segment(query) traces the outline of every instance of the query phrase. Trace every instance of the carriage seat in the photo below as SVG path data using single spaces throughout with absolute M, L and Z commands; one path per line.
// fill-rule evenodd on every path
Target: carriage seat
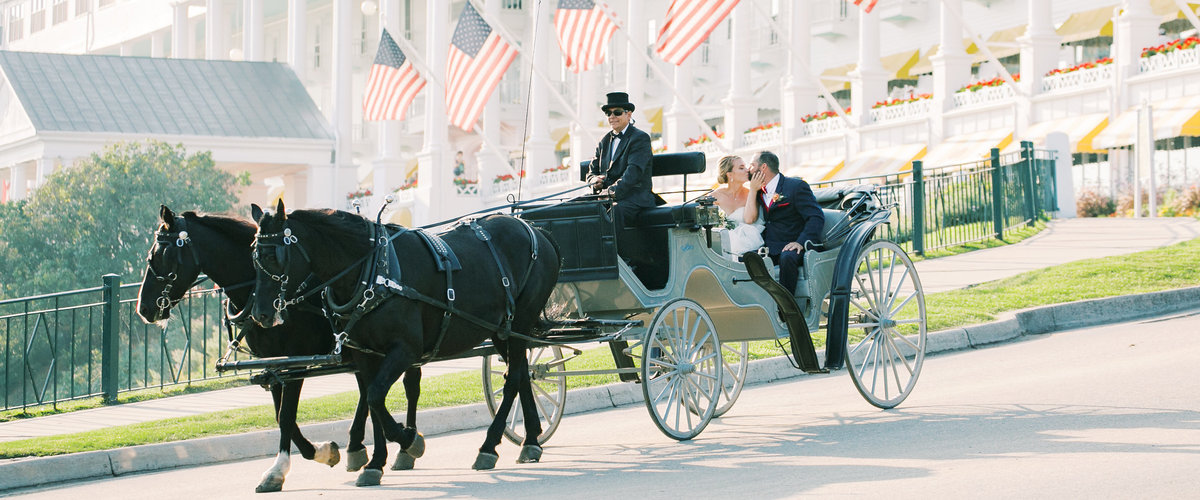
M 849 205 L 845 201 L 850 201 L 856 199 L 856 194 L 874 191 L 877 188 L 871 184 L 858 184 L 860 185 L 849 186 L 833 187 L 814 189 L 813 193 L 818 204 L 823 208 L 831 209 L 844 208 Z

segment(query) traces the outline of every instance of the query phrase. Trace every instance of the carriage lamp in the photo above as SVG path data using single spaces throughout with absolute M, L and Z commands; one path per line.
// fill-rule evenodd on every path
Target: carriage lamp
M 715 204 L 715 198 L 711 196 L 703 196 L 696 199 L 696 222 L 705 229 L 707 246 L 712 247 L 712 227 L 722 223 L 721 216 L 719 209 Z

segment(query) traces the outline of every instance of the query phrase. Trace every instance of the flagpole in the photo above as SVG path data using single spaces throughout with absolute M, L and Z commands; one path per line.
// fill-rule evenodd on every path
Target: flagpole
M 407 39 L 402 36 L 398 37 L 392 36 L 393 40 L 397 41 L 405 55 L 413 64 L 419 73 L 422 73 L 426 80 L 444 90 L 445 87 L 440 78 L 433 74 L 430 68 L 421 57 L 416 49 Z M 507 165 L 513 173 L 518 173 L 510 162 L 510 158 L 496 145 L 491 142 L 481 129 L 477 121 L 472 127 L 472 131 L 481 137 L 485 147 L 491 151 Z
M 712 132 L 711 128 L 690 103 L 685 100 L 667 77 L 650 56 L 643 51 L 638 50 L 639 55 L 645 60 L 647 64 L 666 85 L 678 102 L 682 103 L 688 114 L 701 125 L 702 132 L 726 154 L 733 154 L 733 149 L 725 144 Z M 604 4 L 602 9 L 618 27 L 617 31 L 621 33 L 627 44 L 631 44 L 632 40 L 626 29 L 622 27 L 611 10 L 605 2 L 600 2 Z
M 526 54 L 519 42 L 518 38 L 512 35 L 502 23 L 475 5 L 475 0 L 467 0 L 484 20 L 514 47 L 522 58 L 527 60 L 532 71 L 546 87 L 551 95 L 556 98 L 559 103 L 583 133 L 587 142 L 599 142 L 590 132 L 587 127 L 575 111 L 573 106 L 558 92 L 554 88 L 554 83 L 539 69 L 531 56 Z

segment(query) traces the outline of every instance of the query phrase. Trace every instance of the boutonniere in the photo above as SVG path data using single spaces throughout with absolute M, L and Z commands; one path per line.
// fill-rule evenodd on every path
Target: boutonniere
M 787 198 L 779 193 L 774 193 L 771 199 L 771 204 L 774 205 L 786 199 Z

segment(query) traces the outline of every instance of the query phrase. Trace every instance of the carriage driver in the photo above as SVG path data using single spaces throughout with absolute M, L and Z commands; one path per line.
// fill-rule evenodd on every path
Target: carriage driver
M 628 94 L 624 92 L 612 92 L 607 94 L 607 103 L 601 106 L 613 131 L 601 139 L 589 166 L 587 181 L 595 191 L 609 190 L 616 202 L 616 212 L 618 227 L 634 224 L 638 215 L 642 210 L 657 206 L 652 190 L 652 147 L 649 135 L 631 124 L 635 104 L 629 102 Z

